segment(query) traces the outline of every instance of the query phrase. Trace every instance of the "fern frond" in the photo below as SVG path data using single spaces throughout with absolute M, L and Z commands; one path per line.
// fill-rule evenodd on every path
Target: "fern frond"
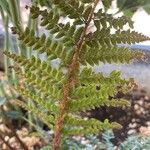
M 108 9 L 109 8 L 110 8 L 112 1 L 113 0 L 102 0 L 102 5 L 103 3 L 104 7 Z
M 136 59 L 142 59 L 144 58 L 144 54 L 141 52 L 130 50 L 129 48 L 123 47 L 119 47 L 113 46 L 110 48 L 103 47 L 99 48 L 90 48 L 84 49 L 84 47 L 81 51 L 80 59 L 80 63 L 84 65 L 88 63 L 89 64 L 92 66 L 98 64 L 100 63 L 98 62 L 109 63 L 129 63 L 131 60 Z
M 122 99 L 121 100 L 113 99 L 109 100 L 108 98 L 104 97 L 98 98 L 93 96 L 92 98 L 85 98 L 78 100 L 74 100 L 71 102 L 70 103 L 69 107 L 69 111 L 72 112 L 84 111 L 94 109 L 97 107 L 102 106 L 117 107 L 128 106 L 128 107 L 130 106 L 130 102 L 126 100 Z
M 23 56 L 19 56 L 15 54 L 11 54 L 10 52 L 5 52 L 5 56 L 6 55 L 10 58 L 12 59 L 17 63 L 25 68 L 25 71 L 28 71 L 38 73 L 37 75 L 42 75 L 43 79 L 43 80 L 47 80 L 52 82 L 53 83 L 57 82 L 58 83 L 64 82 L 63 81 L 64 77 L 63 73 L 59 70 L 55 68 L 51 67 L 51 66 L 48 62 L 44 61 L 40 61 L 42 60 L 39 58 L 34 57 L 36 56 L 32 56 L 30 57 L 32 58 L 28 59 Z
M 100 9 L 95 15 L 95 21 L 94 19 L 95 27 L 96 25 L 98 31 L 100 31 L 103 27 L 104 29 L 109 28 L 113 28 L 118 30 L 119 29 L 123 29 L 124 26 L 127 25 L 131 28 L 133 28 L 133 21 L 128 18 L 124 16 L 116 18 L 114 18 L 112 14 L 108 14 L 102 11 L 102 9 Z
M 89 47 L 94 48 L 92 47 L 97 48 L 102 47 L 111 48 L 113 46 L 117 46 L 117 44 L 122 44 L 120 43 L 127 44 L 125 43 L 129 44 L 132 44 L 137 43 L 148 40 L 150 39 L 149 37 L 143 35 L 133 31 L 127 30 L 128 31 L 123 31 L 117 30 L 115 34 L 110 34 L 110 29 L 108 28 L 104 29 L 103 27 L 100 31 L 95 31 L 97 32 L 93 33 L 92 41 L 90 36 L 90 38 L 87 38 L 86 42 L 85 42 Z
M 33 92 L 29 90 L 23 88 L 17 87 L 16 86 L 16 90 L 23 96 L 27 98 L 29 98 L 36 102 L 41 108 L 42 106 L 44 110 L 45 109 L 52 114 L 56 114 L 60 111 L 58 111 L 58 107 L 53 103 L 55 102 L 48 100 L 50 101 L 47 101 L 44 99 L 38 96 L 37 91 L 36 94 Z
M 25 67 L 25 73 L 24 73 L 21 75 L 25 77 L 28 84 L 33 86 L 39 90 L 43 91 L 44 96 L 45 95 L 52 96 L 53 99 L 60 99 L 62 96 L 61 91 L 61 87 L 63 74 L 61 73 L 56 69 L 51 67 L 49 64 L 43 62 L 42 63 L 40 59 L 36 59 L 34 56 L 30 59 L 26 59 L 26 58 L 22 56 L 18 56 L 14 54 L 9 54 L 11 53 L 7 52 L 6 55 L 11 58 L 16 62 L 22 66 Z M 52 84 L 57 83 L 56 85 L 52 85 Z M 41 77 L 42 75 L 42 79 Z M 36 72 L 37 71 L 39 72 Z
M 93 109 L 96 107 L 107 105 L 106 106 L 118 107 L 123 106 L 130 106 L 130 102 L 127 102 L 129 101 L 123 99 L 117 100 L 118 99 L 113 99 L 116 95 L 119 90 L 121 91 L 126 93 L 130 89 L 132 88 L 132 82 L 134 81 L 127 80 L 129 81 L 120 78 L 120 72 L 113 71 L 108 77 L 105 77 L 101 74 L 96 74 L 96 76 L 93 75 L 91 69 L 84 68 L 82 72 L 81 73 L 81 84 L 72 91 L 71 96 L 73 100 L 70 102 L 69 109 L 71 111 L 83 111 Z M 112 97 L 113 98 L 111 100 L 110 97 Z M 96 79 L 93 78 L 95 77 Z M 86 77 L 85 75 L 86 73 Z
M 83 6 L 82 4 L 81 7 L 79 1 L 74 1 L 76 0 L 70 1 L 66 1 L 64 0 L 60 1 L 54 0 L 54 3 L 53 3 L 57 9 L 58 7 L 61 12 L 59 12 L 59 13 L 67 16 L 72 19 L 80 18 L 82 16 Z M 44 13 L 44 11 L 40 11 L 38 7 L 32 6 L 31 11 L 32 15 L 33 13 L 32 17 L 35 18 L 40 14 L 42 14 L 44 16 L 45 14 L 45 16 L 47 15 L 48 16 L 46 11 L 46 9 Z M 49 10 L 52 12 L 53 12 L 53 10 Z M 53 17 L 52 13 L 51 16 Z
M 41 81 L 41 78 L 36 76 L 37 75 L 32 73 L 32 75 L 30 72 L 26 72 L 26 74 L 21 73 L 20 70 L 18 71 L 16 71 L 16 73 L 18 76 L 22 76 L 25 80 L 27 84 L 27 85 L 32 87 L 36 90 L 37 90 L 39 94 L 46 98 L 49 98 L 53 100 L 53 101 L 57 101 L 61 99 L 62 98 L 62 94 L 60 86 L 58 85 L 55 86 L 50 84 L 44 80 Z
M 32 105 L 28 105 L 25 103 L 19 100 L 15 100 L 14 103 L 18 105 L 24 109 L 28 111 L 34 113 L 32 114 L 36 114 L 39 118 L 40 119 L 46 124 L 47 124 L 49 128 L 53 129 L 54 128 L 53 124 L 54 124 L 55 119 L 53 115 L 46 115 L 46 113 L 41 111 L 40 109 L 36 109 L 38 108 Z
M 78 75 L 80 85 L 94 84 L 96 85 L 105 83 L 109 83 L 107 84 L 111 83 L 115 84 L 116 83 L 118 85 L 129 85 L 131 81 L 126 79 L 127 80 L 123 79 L 122 80 L 121 73 L 120 71 L 113 71 L 109 74 L 111 75 L 106 76 L 102 74 L 104 73 L 96 73 L 91 69 L 93 68 L 85 67 L 84 67 L 80 73 L 79 76 Z
M 111 129 L 116 129 L 114 128 L 118 129 L 122 127 L 121 125 L 115 122 L 109 123 L 110 122 L 106 119 L 103 123 L 95 119 L 91 119 L 86 122 L 85 120 L 75 119 L 71 118 L 68 122 L 70 124 L 78 126 L 81 123 L 83 126 L 86 125 L 83 129 L 83 127 L 73 128 L 68 129 L 68 126 L 66 130 L 64 127 L 63 132 L 66 135 L 83 135 L 96 134 L 101 131 Z M 90 125 L 90 126 L 87 125 L 87 123 L 91 124 Z
M 77 28 L 76 25 L 83 25 L 84 22 L 82 20 L 78 19 L 76 19 L 73 23 L 73 25 L 70 25 L 69 21 L 68 23 L 64 25 L 60 23 L 58 23 L 58 18 L 61 16 L 57 15 L 57 21 L 55 18 L 53 11 L 47 12 L 47 10 L 41 11 L 43 10 L 39 10 L 40 9 L 33 6 L 31 8 L 31 13 L 33 17 L 34 18 L 39 16 L 40 14 L 42 17 L 42 19 L 41 26 L 45 26 L 47 30 L 49 30 L 51 35 L 52 33 L 53 35 L 55 38 L 55 39 L 59 39 L 59 41 L 63 42 L 65 46 L 74 46 L 74 44 L 78 39 L 81 33 L 82 33 L 83 27 L 81 27 Z M 35 9 L 39 9 L 37 10 L 39 11 L 35 11 Z M 54 35 L 55 33 L 55 36 Z
M 25 75 L 24 75 L 29 86 L 30 85 L 34 87 L 45 95 L 51 96 L 54 100 L 60 100 L 62 97 L 62 93 L 61 88 L 60 86 L 56 84 L 52 85 L 47 81 L 45 80 L 40 80 L 42 79 L 35 74 L 28 72 L 26 72 Z
M 140 34 L 137 32 L 128 30 L 126 31 L 122 31 L 118 30 L 117 32 L 116 30 L 116 34 L 112 34 L 110 38 L 110 39 L 113 44 L 116 43 L 125 43 L 132 44 L 142 42 L 148 40 L 150 40 L 150 38 L 141 34 Z
M 90 2 L 88 6 L 89 7 L 84 6 L 84 2 L 83 4 L 82 1 L 74 0 L 65 0 L 57 1 L 59 0 L 55 0 L 53 1 L 57 8 L 59 8 L 63 13 L 64 14 L 70 18 L 73 19 L 77 19 L 75 18 L 82 19 L 82 18 L 87 19 L 85 18 L 89 15 L 91 8 L 92 10 L 92 6 L 90 6 Z
M 62 42 L 67 43 L 63 45 L 60 41 L 54 40 L 51 38 L 46 38 L 46 35 L 44 34 L 40 37 L 35 37 L 29 29 L 30 28 L 26 28 L 25 32 L 22 32 L 13 28 L 14 32 L 14 33 L 18 34 L 19 37 L 18 38 L 27 46 L 33 48 L 33 50 L 35 50 L 40 54 L 45 53 L 45 51 L 47 55 L 49 60 L 56 59 L 56 58 L 60 58 L 65 64 L 69 63 L 72 58 L 74 51 L 74 49 L 70 47 L 67 46 L 68 43 L 68 39 L 64 38 L 63 40 L 62 38 Z

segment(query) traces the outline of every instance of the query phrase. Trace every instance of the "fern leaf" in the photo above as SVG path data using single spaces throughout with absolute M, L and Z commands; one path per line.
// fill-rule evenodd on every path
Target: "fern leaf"
M 68 39 L 69 38 L 65 39 L 63 37 L 62 41 L 67 44 L 65 44 L 64 45 L 58 41 L 54 40 L 53 40 L 50 38 L 46 38 L 46 35 L 44 34 L 40 37 L 35 37 L 33 34 L 31 35 L 32 30 L 31 32 L 27 27 L 25 31 L 26 32 L 17 31 L 16 29 L 15 33 L 17 33 L 19 37 L 20 40 L 26 45 L 33 48 L 33 49 L 39 51 L 37 52 L 41 54 L 45 52 L 46 52 L 49 60 L 53 59 L 60 58 L 64 64 L 69 63 L 72 58 L 74 51 L 74 49 L 69 47 L 68 48 L 68 44 L 73 44 L 71 43 L 73 42 L 69 43 L 71 42 L 68 43 Z M 12 29 L 15 30 L 15 29 L 16 28 Z M 67 41 L 63 41 L 66 40 L 67 40 Z
M 99 62 L 108 63 L 128 63 L 132 60 L 135 59 L 139 59 L 143 60 L 145 56 L 143 56 L 145 55 L 141 52 L 130 50 L 129 48 L 123 47 L 119 47 L 113 46 L 110 48 L 102 47 L 98 49 L 98 48 L 93 49 L 93 48 L 86 49 L 82 49 L 80 59 L 81 64 L 85 65 L 87 63 L 91 65 L 99 64 Z
M 113 128 L 114 130 L 115 128 L 118 129 L 122 127 L 121 125 L 115 122 L 109 123 L 107 119 L 103 122 L 103 123 L 94 119 L 91 119 L 91 121 L 90 119 L 88 123 L 92 126 L 87 126 L 83 128 L 84 127 L 73 128 L 67 129 L 69 128 L 65 129 L 64 127 L 63 133 L 66 135 L 83 135 L 96 134 L 101 131 L 111 129 Z M 82 120 L 78 120 L 71 118 L 73 119 L 70 119 L 68 123 L 74 124 L 78 126 L 79 124 L 80 123 L 84 125 L 87 125 L 87 122 Z M 70 122 L 71 121 L 73 122 Z
M 133 21 L 132 21 L 128 18 L 124 16 L 116 18 L 112 17 L 114 16 L 110 14 L 108 14 L 102 11 L 102 10 L 101 8 L 98 12 L 98 13 L 95 14 L 96 17 L 94 22 L 96 22 L 100 24 L 102 29 L 102 27 L 104 28 L 108 27 L 116 29 L 123 29 L 124 26 L 127 25 L 131 28 L 133 28 Z M 108 26 L 106 25 L 109 24 Z
M 54 129 L 53 124 L 55 120 L 53 115 L 47 115 L 43 112 L 35 107 L 36 106 L 31 105 L 27 105 L 27 104 L 19 100 L 15 100 L 15 102 L 13 102 L 26 110 L 31 112 L 37 115 L 44 123 L 48 125 L 49 128 L 53 129 L 53 127 Z
M 73 112 L 84 111 L 94 109 L 97 107 L 102 106 L 108 106 L 117 107 L 128 106 L 128 107 L 130 106 L 130 102 L 127 102 L 129 101 L 123 99 L 119 100 L 113 99 L 110 100 L 105 97 L 97 98 L 98 97 L 94 97 L 90 98 L 84 98 L 79 100 L 75 100 L 71 102 L 70 103 L 69 108 L 70 112 L 71 112 L 75 111 Z
M 61 80 L 65 77 L 63 77 L 63 73 L 54 68 L 50 66 L 50 64 L 45 61 L 42 62 L 41 59 L 34 57 L 36 56 L 32 56 L 30 57 L 32 58 L 28 59 L 23 56 L 19 56 L 15 54 L 11 54 L 10 52 L 5 52 L 5 56 L 6 55 L 10 58 L 12 59 L 17 63 L 24 67 L 26 71 L 34 72 L 40 74 L 38 75 L 42 75 L 43 79 L 48 80 L 54 83 L 54 82 L 58 82 L 59 83 L 64 82 Z
M 47 101 L 38 96 L 37 92 L 36 94 L 33 94 L 35 93 L 29 90 L 18 87 L 16 87 L 16 90 L 20 93 L 22 94 L 20 95 L 27 97 L 25 98 L 29 98 L 36 102 L 36 103 L 42 107 L 47 110 L 52 114 L 57 114 L 58 112 L 58 108 L 54 103 L 53 101 Z
M 112 48 L 110 47 L 116 46 L 121 43 L 125 44 L 128 43 L 126 44 L 131 44 L 138 43 L 144 41 L 149 40 L 149 37 L 143 35 L 133 31 L 131 32 L 130 30 L 124 31 L 117 30 L 115 34 L 111 34 L 109 33 L 110 31 L 107 27 L 107 29 L 102 28 L 100 31 L 97 31 L 93 34 L 94 38 L 92 40 L 87 38 L 86 44 L 90 47 L 94 48 L 101 47 Z
M 32 75 L 30 72 L 26 72 L 28 73 L 25 73 L 25 77 L 28 84 L 28 85 L 32 85 L 33 86 L 37 89 L 41 91 L 39 92 L 44 92 L 45 95 L 49 95 L 50 96 L 55 100 L 61 99 L 62 97 L 61 87 L 58 85 L 52 85 L 51 87 L 51 84 L 48 84 L 50 83 L 44 80 L 40 80 L 40 77 L 36 76 L 37 75 L 32 73 Z

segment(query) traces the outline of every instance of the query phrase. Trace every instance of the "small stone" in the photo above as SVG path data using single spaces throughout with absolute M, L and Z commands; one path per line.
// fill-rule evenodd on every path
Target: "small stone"
M 129 126 L 130 128 L 134 128 L 138 125 L 135 123 L 130 123 Z
M 144 100 L 145 99 L 143 99 L 138 102 L 141 106 L 143 106 Z
M 137 104 L 135 104 L 134 107 L 135 110 L 138 110 L 139 109 L 139 105 Z
M 7 144 L 3 144 L 2 146 L 2 150 L 7 150 L 9 148 L 5 145 Z
M 149 100 L 149 97 L 147 96 L 144 97 L 145 100 Z
M 128 134 L 129 135 L 137 133 L 135 132 L 137 131 L 133 129 L 131 130 L 130 130 L 127 132 Z
M 9 139 L 8 135 L 7 137 L 6 135 L 4 139 L 6 140 L 4 141 L 6 141 L 10 140 Z
M 15 137 L 13 137 L 9 139 L 9 143 L 12 144 L 16 142 L 16 141 Z
M 150 121 L 149 121 L 146 123 L 148 127 L 149 125 L 150 127 Z
M 139 129 L 141 134 L 145 136 L 150 136 L 150 127 L 143 127 L 143 126 Z

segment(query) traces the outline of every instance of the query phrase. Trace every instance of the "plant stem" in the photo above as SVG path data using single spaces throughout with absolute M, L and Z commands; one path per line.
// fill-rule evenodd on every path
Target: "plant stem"
M 3 11 L 1 7 L 0 8 L 1 15 L 3 23 L 3 24 L 5 31 L 4 46 L 4 51 L 8 51 L 9 49 L 9 37 L 8 26 L 9 20 L 8 16 L 5 16 Z M 8 70 L 9 63 L 9 60 L 5 55 L 4 58 L 4 67 L 5 73 L 8 79 L 9 75 Z
M 64 123 L 64 119 L 67 112 L 69 101 L 70 101 L 69 94 L 73 87 L 76 83 L 75 84 L 76 78 L 76 73 L 78 70 L 80 66 L 79 63 L 79 57 L 80 51 L 84 42 L 84 37 L 85 39 L 86 32 L 92 19 L 94 12 L 95 9 L 99 1 L 100 0 L 95 0 L 94 3 L 93 9 L 92 9 L 86 22 L 85 27 L 80 37 L 78 42 L 76 43 L 74 49 L 75 47 L 75 52 L 71 63 L 68 68 L 68 73 L 67 78 L 68 76 L 67 84 L 66 82 L 63 86 L 63 98 L 62 103 L 61 101 L 59 108 L 60 106 L 60 113 L 57 119 L 56 118 L 56 122 L 54 134 L 53 146 L 53 150 L 59 150 L 60 148 L 61 143 L 61 139 L 62 131 Z
M 20 7 L 19 7 L 20 5 L 18 0 L 10 0 L 12 1 L 8 1 L 9 8 L 11 13 L 11 17 L 13 25 L 18 28 L 18 29 L 22 31 L 23 30 L 23 26 L 21 16 Z M 25 46 L 18 40 L 17 39 L 18 50 L 20 55 L 24 55 L 24 56 L 28 55 L 25 53 L 27 52 Z
M 20 11 L 18 5 L 19 5 L 17 0 L 12 0 L 14 1 L 8 1 L 9 7 L 11 14 L 12 21 L 14 25 L 15 26 L 19 29 L 22 30 L 21 22 Z

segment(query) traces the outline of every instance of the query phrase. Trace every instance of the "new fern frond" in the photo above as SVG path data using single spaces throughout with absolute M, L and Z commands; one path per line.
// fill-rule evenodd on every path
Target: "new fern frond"
M 48 2 L 47 0 L 39 0 L 41 5 L 50 5 L 49 10 L 40 10 L 40 8 L 36 6 L 32 6 L 30 9 L 32 18 L 34 19 L 40 16 L 41 20 L 40 25 L 45 28 L 48 33 L 48 37 L 45 33 L 38 37 L 35 35 L 34 31 L 27 28 L 23 31 L 16 27 L 12 28 L 13 33 L 18 35 L 20 42 L 36 51 L 40 54 L 46 53 L 46 60 L 42 60 L 34 56 L 28 58 L 16 54 L 6 53 L 5 54 L 21 66 L 19 70 L 16 69 L 16 73 L 24 78 L 27 84 L 25 87 L 16 87 L 16 90 L 24 97 L 28 98 L 34 102 L 35 106 L 29 106 L 24 102 L 18 100 L 16 103 L 21 106 L 37 115 L 49 127 L 54 130 L 54 136 L 53 149 L 56 150 L 60 149 L 61 140 L 61 136 L 77 135 L 82 134 L 95 134 L 109 128 L 120 128 L 121 126 L 115 122 L 111 123 L 107 120 L 103 123 L 95 119 L 90 119 L 86 120 L 79 115 L 80 112 L 92 109 L 102 106 L 122 107 L 130 106 L 130 104 L 127 100 L 115 98 L 118 91 L 125 93 L 132 89 L 133 81 L 122 79 L 119 72 L 113 71 L 109 76 L 105 76 L 101 73 L 97 74 L 92 71 L 92 66 L 101 63 L 128 63 L 134 59 L 144 59 L 144 54 L 139 51 L 134 51 L 126 47 L 120 47 L 117 45 L 121 43 L 128 44 L 149 40 L 150 38 L 130 30 L 124 31 L 123 27 L 128 24 L 130 28 L 133 28 L 133 22 L 129 19 L 125 17 L 115 18 L 112 15 L 102 11 L 95 12 L 95 8 L 97 7 L 99 0 L 52 0 Z M 63 16 L 72 19 L 73 23 L 62 24 L 59 19 Z M 56 68 L 51 64 L 51 60 L 55 59 L 59 59 L 61 64 Z M 96 29 L 96 31 L 89 31 L 89 27 L 93 22 Z M 111 6 L 109 0 L 102 1 L 105 7 Z M 87 67 L 88 63 L 91 67 Z M 112 33 L 112 28 L 115 32 Z

